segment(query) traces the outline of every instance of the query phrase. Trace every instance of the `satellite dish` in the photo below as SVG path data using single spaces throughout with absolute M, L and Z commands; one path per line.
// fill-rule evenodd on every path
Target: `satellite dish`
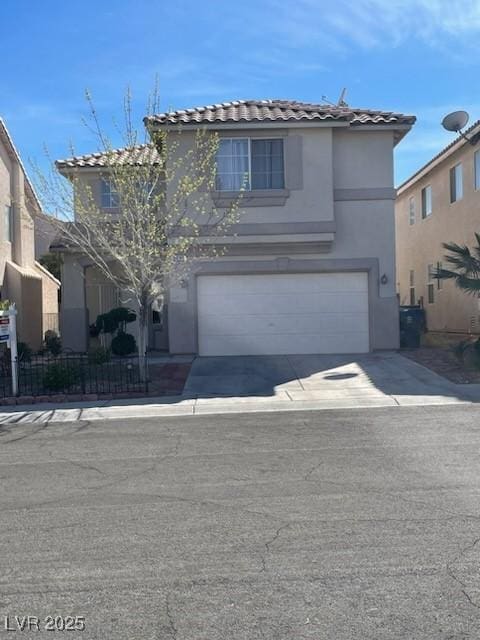
M 453 132 L 459 132 L 467 123 L 469 119 L 469 114 L 465 111 L 456 111 L 451 113 L 444 117 L 442 121 L 442 126 L 447 130 Z

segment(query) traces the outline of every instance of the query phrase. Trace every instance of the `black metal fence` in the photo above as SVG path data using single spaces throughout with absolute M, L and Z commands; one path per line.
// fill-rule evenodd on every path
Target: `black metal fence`
M 18 396 L 34 396 L 68 394 L 76 395 L 95 394 L 110 394 L 148 391 L 148 374 L 142 379 L 139 357 L 113 358 L 106 362 L 99 362 L 88 355 L 62 355 L 57 357 L 49 356 L 33 356 L 26 360 L 18 359 Z M 0 363 L 0 397 L 7 397 L 12 396 L 12 385 L 11 364 L 6 352 Z M 148 368 L 146 359 L 142 359 L 141 364 L 147 374 Z

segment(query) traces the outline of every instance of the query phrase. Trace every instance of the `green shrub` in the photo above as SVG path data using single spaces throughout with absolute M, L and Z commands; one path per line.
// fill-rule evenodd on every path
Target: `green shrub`
M 44 385 L 47 389 L 58 391 L 63 390 L 67 390 L 71 387 L 79 382 L 81 377 L 81 372 L 79 367 L 74 363 L 70 364 L 53 362 L 47 366 L 43 381 Z
M 119 332 L 113 339 L 111 343 L 111 348 L 112 352 L 116 355 L 127 355 L 136 352 L 136 342 L 134 336 L 130 334 L 122 332 Z
M 111 359 L 111 350 L 102 346 L 90 349 L 88 353 L 88 360 L 90 364 L 96 364 L 100 365 L 109 362 Z
M 58 356 L 62 350 L 62 346 L 61 341 L 59 337 L 56 332 L 52 330 L 46 331 L 44 341 L 46 350 L 54 356 Z
M 101 332 L 107 334 L 115 333 L 116 331 L 125 333 L 126 324 L 136 320 L 136 315 L 134 311 L 125 307 L 117 307 L 104 314 L 98 316 L 95 323 L 95 327 L 98 332 L 97 335 Z
M 474 343 L 473 347 L 474 355 L 474 363 L 477 368 L 480 368 L 480 338 L 478 338 Z

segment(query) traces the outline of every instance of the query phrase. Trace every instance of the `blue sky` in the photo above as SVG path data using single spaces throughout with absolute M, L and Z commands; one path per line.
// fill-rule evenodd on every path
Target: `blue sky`
M 240 98 L 287 98 L 316 102 L 324 97 L 335 102 L 342 88 L 347 86 L 347 102 L 353 106 L 397 110 L 418 115 L 418 125 L 396 149 L 396 182 L 400 183 L 453 138 L 439 127 L 443 114 L 458 108 L 469 110 L 472 121 L 480 117 L 479 79 L 480 75 L 480 2 L 463 0 L 337 0 L 333 3 L 322 0 L 245 0 L 235 3 L 152 0 L 131 0 L 66 2 L 62 0 L 1 0 L 0 16 L 2 27 L 0 50 L 3 63 L 0 81 L 0 111 L 25 161 L 32 159 L 43 162 L 43 148 L 46 144 L 53 158 L 68 156 L 71 141 L 79 154 L 95 150 L 95 141 L 80 121 L 87 111 L 84 99 L 84 88 L 90 88 L 103 121 L 115 136 L 112 117 L 121 117 L 122 100 L 127 84 L 132 87 L 136 117 L 141 121 L 148 94 L 158 73 L 162 109 L 187 107 Z

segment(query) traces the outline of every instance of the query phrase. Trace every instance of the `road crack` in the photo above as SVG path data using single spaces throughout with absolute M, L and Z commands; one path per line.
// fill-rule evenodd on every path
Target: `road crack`
M 261 571 L 264 572 L 267 570 L 267 557 L 269 553 L 270 555 L 271 550 L 271 546 L 277 541 L 282 531 L 290 527 L 293 523 L 289 522 L 284 524 L 277 528 L 273 537 L 268 540 L 264 543 L 265 553 L 261 555 L 261 559 L 262 567 Z
M 169 631 L 170 635 L 173 640 L 177 640 L 178 635 L 178 631 L 176 626 L 174 617 L 171 610 L 170 599 L 169 593 L 167 594 L 165 600 L 165 606 L 169 627 Z
M 446 570 L 448 574 L 461 588 L 460 590 L 463 595 L 470 605 L 474 606 L 475 608 L 480 609 L 480 604 L 476 603 L 469 594 L 467 590 L 468 588 L 467 584 L 460 579 L 457 574 L 454 570 L 452 566 L 464 557 L 468 552 L 473 550 L 480 541 L 480 536 L 463 549 L 460 552 L 451 562 L 447 562 L 446 566 Z

